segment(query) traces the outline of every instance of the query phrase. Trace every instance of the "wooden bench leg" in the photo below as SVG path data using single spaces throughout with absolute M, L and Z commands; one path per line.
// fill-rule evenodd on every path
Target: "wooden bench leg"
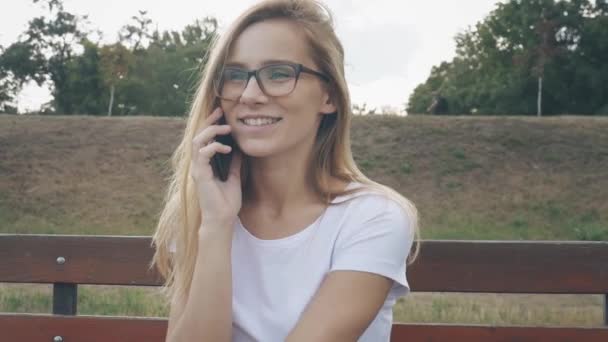
M 68 315 L 76 315 L 77 311 L 77 284 L 61 283 L 53 283 L 53 314 Z
M 605 294 L 604 297 L 604 311 L 603 309 L 604 315 L 604 325 L 607 326 L 608 326 L 608 294 Z

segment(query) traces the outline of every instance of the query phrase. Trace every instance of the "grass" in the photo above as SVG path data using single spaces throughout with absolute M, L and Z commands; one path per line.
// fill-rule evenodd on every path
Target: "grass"
M 414 293 L 400 299 L 394 309 L 394 320 L 401 322 L 436 323 L 456 323 L 479 324 L 506 325 L 570 326 L 603 326 L 602 296 L 596 295 L 533 295 L 493 294 Z
M 603 326 L 603 299 L 601 295 L 542 295 L 482 294 L 446 293 L 411 293 L 407 296 L 399 299 L 394 308 L 394 322 L 425 323 L 453 323 L 507 325 L 581 326 L 586 327 Z M 168 317 L 168 309 L 158 288 L 112 286 L 82 286 L 78 288 L 79 293 L 78 314 L 91 315 L 161 317 Z M 52 288 L 48 285 L 14 285 L 0 284 L 0 311 L 28 313 L 51 313 Z
M 608 127 L 608 119 L 581 117 L 549 117 L 540 119 L 521 117 L 396 117 L 379 115 L 354 118 L 352 129 L 352 151 L 358 166 L 371 178 L 394 188 L 415 203 L 421 216 L 423 238 L 432 239 L 565 239 L 594 240 L 607 238 L 608 214 L 608 195 L 608 143 L 604 137 Z M 98 118 L 89 116 L 49 117 L 0 115 L 0 146 L 4 146 L 0 169 L 0 233 L 114 234 L 125 235 L 149 235 L 153 232 L 160 210 L 168 172 L 168 161 L 182 134 L 185 121 L 181 118 L 137 117 Z

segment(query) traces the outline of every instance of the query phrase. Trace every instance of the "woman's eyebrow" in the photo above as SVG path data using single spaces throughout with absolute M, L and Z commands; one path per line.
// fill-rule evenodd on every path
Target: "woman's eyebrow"
M 274 59 L 270 60 L 266 60 L 261 63 L 261 67 L 262 66 L 273 64 L 290 63 L 294 63 L 293 61 L 284 59 Z M 245 68 L 246 70 L 247 66 L 244 63 L 232 61 L 228 61 L 230 62 L 225 63 L 225 66 L 230 67 L 234 67 Z

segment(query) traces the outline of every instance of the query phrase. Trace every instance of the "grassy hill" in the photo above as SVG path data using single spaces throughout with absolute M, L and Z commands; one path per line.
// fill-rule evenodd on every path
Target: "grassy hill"
M 368 177 L 393 187 L 415 202 L 421 214 L 422 236 L 427 239 L 573 239 L 608 240 L 608 118 L 564 117 L 545 118 L 507 117 L 406 117 L 372 116 L 355 118 L 353 125 L 353 150 L 357 161 Z M 0 233 L 122 234 L 129 235 L 150 235 L 155 227 L 168 174 L 168 161 L 184 129 L 184 119 L 147 117 L 52 117 L 0 115 Z M 475 323 L 503 325 L 603 326 L 603 295 L 526 295 L 413 293 L 398 302 L 393 311 L 396 322 Z M 169 312 L 155 289 L 79 285 L 79 314 L 166 316 Z M 50 312 L 52 288 L 47 285 L 0 284 L 0 312 Z
M 396 189 L 414 202 L 420 210 L 423 239 L 571 239 L 608 240 L 608 119 L 570 116 L 545 118 L 515 117 L 434 117 L 356 116 L 353 123 L 352 146 L 356 161 L 369 177 Z M 0 233 L 61 233 L 147 235 L 152 233 L 158 216 L 168 174 L 168 161 L 182 134 L 185 122 L 182 118 L 63 116 L 22 116 L 0 115 Z

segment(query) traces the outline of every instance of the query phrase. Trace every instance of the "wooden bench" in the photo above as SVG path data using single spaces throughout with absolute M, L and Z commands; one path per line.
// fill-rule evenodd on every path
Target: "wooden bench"
M 53 283 L 53 314 L 24 314 L 0 313 L 0 341 L 110 342 L 163 342 L 165 337 L 166 319 L 76 315 L 78 284 L 159 286 L 162 280 L 156 273 L 147 271 L 153 252 L 149 237 L 26 235 L 0 235 L 0 282 L 17 283 Z M 608 294 L 608 242 L 544 242 L 478 241 L 423 241 L 421 258 L 408 270 L 408 277 L 413 291 L 444 292 L 586 294 Z M 608 328 L 508 326 L 500 327 L 485 325 L 439 324 L 408 324 L 394 323 L 391 341 L 571 341 L 608 342 Z

